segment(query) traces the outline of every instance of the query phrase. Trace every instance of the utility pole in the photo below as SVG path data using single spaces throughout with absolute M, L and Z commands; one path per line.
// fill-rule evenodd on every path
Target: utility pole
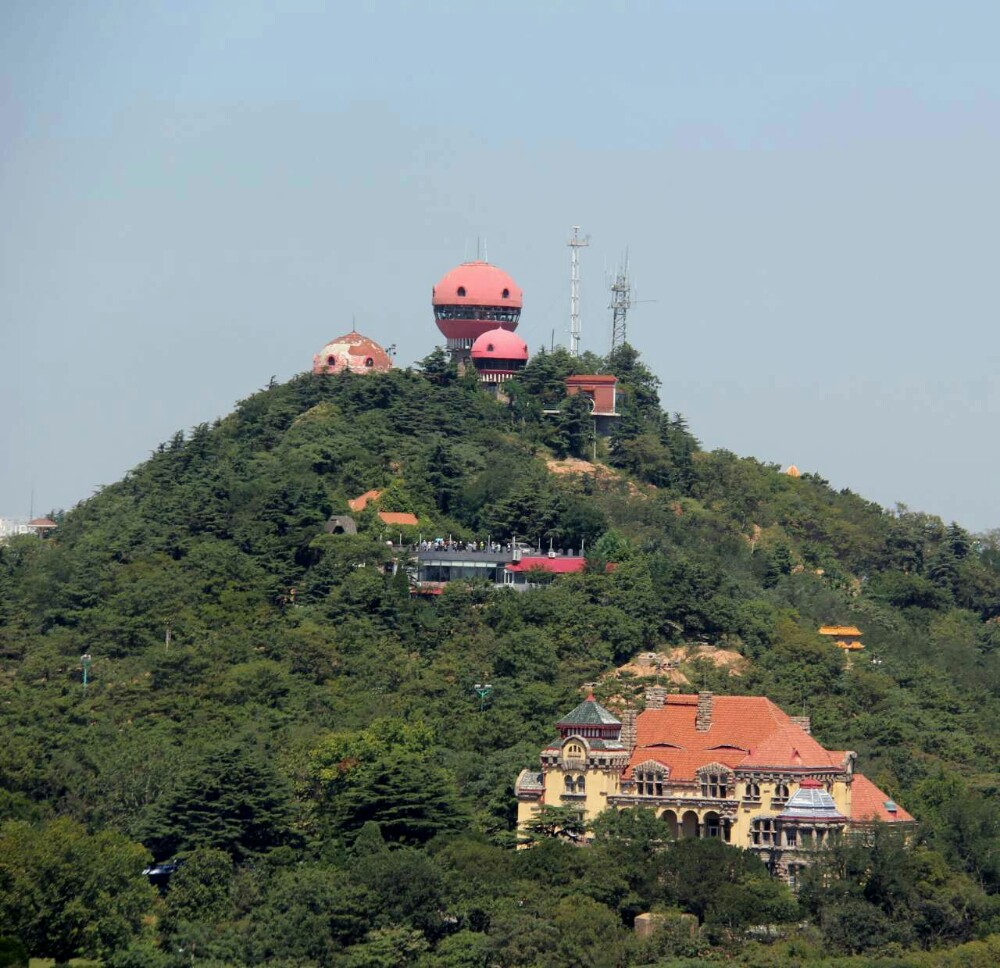
M 474 690 L 480 698 L 480 713 L 484 711 L 486 701 L 493 689 L 492 684 L 488 683 L 476 683 L 474 686 Z
M 579 356 L 580 349 L 581 327 L 579 297 L 580 280 L 579 269 L 579 252 L 581 248 L 589 246 L 589 236 L 580 239 L 579 232 L 580 226 L 573 226 L 573 237 L 566 243 L 571 249 L 571 281 L 570 304 L 570 353 L 573 358 Z

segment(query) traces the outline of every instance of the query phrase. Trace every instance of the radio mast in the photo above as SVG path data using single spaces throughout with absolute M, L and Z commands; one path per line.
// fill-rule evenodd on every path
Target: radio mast
M 580 280 L 579 269 L 579 249 L 589 246 L 589 236 L 583 238 L 579 237 L 580 226 L 573 226 L 573 237 L 566 243 L 571 249 L 571 279 L 570 302 L 570 353 L 572 357 L 578 357 L 581 332 L 579 293 Z
M 627 331 L 626 324 L 628 311 L 631 306 L 631 285 L 628 275 L 628 251 L 626 250 L 624 264 L 620 266 L 615 278 L 610 287 L 612 295 L 610 306 L 612 314 L 611 352 L 627 342 Z

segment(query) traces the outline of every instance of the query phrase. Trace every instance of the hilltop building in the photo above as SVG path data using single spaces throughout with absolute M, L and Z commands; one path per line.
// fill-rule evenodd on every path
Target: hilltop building
M 437 325 L 447 341 L 447 348 L 457 362 L 469 363 L 472 344 L 482 335 L 498 328 L 511 332 L 517 328 L 523 303 L 523 293 L 508 273 L 496 266 L 480 260 L 463 263 L 445 274 L 432 290 L 432 304 Z
M 414 588 L 417 593 L 432 594 L 441 590 L 444 584 L 453 581 L 484 580 L 495 585 L 523 590 L 534 588 L 549 577 L 582 573 L 586 567 L 586 559 L 582 554 L 566 553 L 531 554 L 515 547 L 507 547 L 481 550 L 444 543 L 427 542 L 427 547 L 416 551 L 416 575 Z M 612 570 L 615 565 L 608 563 L 607 570 Z
M 376 372 L 383 373 L 392 369 L 392 359 L 383 347 L 374 341 L 353 329 L 352 331 L 329 342 L 314 356 L 312 371 L 316 374 L 336 374 L 346 371 L 361 374 Z
M 591 403 L 591 413 L 594 419 L 597 432 L 601 434 L 608 434 L 621 415 L 617 410 L 617 377 L 613 375 L 577 374 L 566 378 L 567 396 L 583 395 L 589 398 Z
M 555 725 L 559 735 L 540 754 L 540 770 L 523 770 L 516 781 L 519 826 L 524 824 L 543 806 L 576 806 L 587 822 L 607 808 L 646 807 L 654 809 L 671 837 L 717 838 L 760 854 L 769 868 L 794 884 L 799 871 L 832 835 L 879 821 L 912 826 L 914 819 L 855 769 L 855 752 L 826 750 L 811 736 L 808 717 L 790 717 L 765 697 L 668 694 L 659 686 L 648 689 L 643 713 L 628 709 L 621 721 L 590 696 Z

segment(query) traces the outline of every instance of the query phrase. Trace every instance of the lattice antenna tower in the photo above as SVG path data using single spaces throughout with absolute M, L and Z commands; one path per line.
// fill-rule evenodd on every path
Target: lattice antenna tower
M 578 357 L 581 334 L 580 305 L 579 292 L 580 287 L 579 254 L 581 248 L 589 246 L 589 236 L 580 239 L 579 232 L 580 226 L 573 226 L 573 237 L 566 243 L 571 249 L 571 278 L 570 301 L 570 353 L 572 357 Z
M 609 306 L 612 312 L 611 352 L 627 342 L 627 315 L 632 303 L 631 296 L 631 284 L 628 274 L 628 251 L 626 250 L 624 262 L 620 267 L 610 287 L 612 296 Z

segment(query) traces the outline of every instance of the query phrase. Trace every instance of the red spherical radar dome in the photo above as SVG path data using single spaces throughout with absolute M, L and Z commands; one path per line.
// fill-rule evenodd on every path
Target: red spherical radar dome
M 527 344 L 519 337 L 501 327 L 487 332 L 476 339 L 472 345 L 470 355 L 474 361 L 496 360 L 501 361 L 527 362 L 529 354 Z
M 335 374 L 348 370 L 355 373 L 386 372 L 392 369 L 392 360 L 388 353 L 376 342 L 355 331 L 330 341 L 313 359 L 313 374 Z
M 438 327 L 447 338 L 450 348 L 468 348 L 475 339 L 487 331 L 498 327 L 512 331 L 517 327 L 524 294 L 507 272 L 484 261 L 474 261 L 461 264 L 444 275 L 433 289 L 432 302 Z
M 498 328 L 489 331 L 480 336 L 473 342 L 470 353 L 472 362 L 483 382 L 497 384 L 502 383 L 525 367 L 529 356 L 527 344 L 518 336 L 502 328 Z

